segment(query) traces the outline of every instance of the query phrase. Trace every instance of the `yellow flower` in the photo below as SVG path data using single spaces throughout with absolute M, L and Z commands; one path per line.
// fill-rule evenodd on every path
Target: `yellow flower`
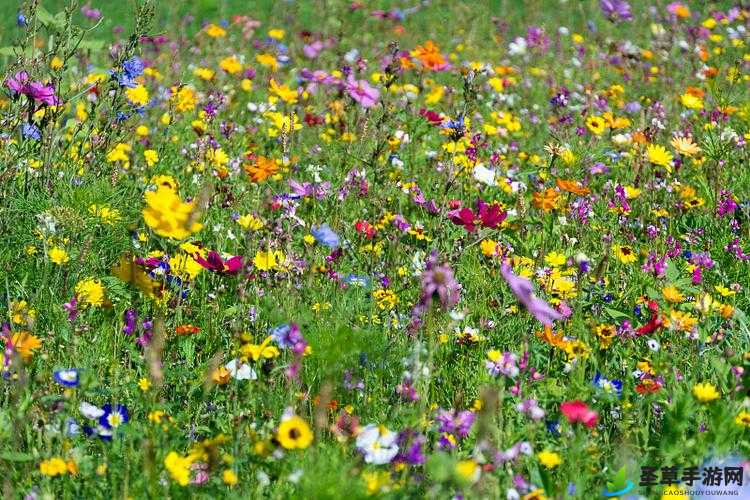
M 89 305 L 98 307 L 103 305 L 105 296 L 105 289 L 99 280 L 89 277 L 78 282 L 75 287 L 76 296 L 79 302 L 84 305 Z
M 174 102 L 174 109 L 179 112 L 186 112 L 194 110 L 197 104 L 198 99 L 193 89 L 187 86 L 179 87 L 172 87 L 171 92 L 172 96 L 171 98 Z M 170 120 L 169 116 L 167 114 L 167 120 Z M 162 118 L 162 123 L 165 121 Z
M 562 463 L 561 457 L 556 453 L 548 450 L 544 450 L 536 454 L 539 461 L 544 467 L 548 469 L 552 469 L 558 466 Z
M 265 53 L 256 55 L 256 61 L 263 66 L 269 68 L 273 71 L 276 71 L 278 68 L 278 63 L 276 57 L 271 54 Z
M 475 483 L 480 477 L 481 469 L 475 460 L 461 460 L 455 464 L 455 470 L 456 474 L 461 481 L 465 483 Z
M 131 103 L 137 106 L 144 106 L 148 103 L 149 99 L 149 94 L 147 89 L 143 85 L 139 85 L 133 88 L 129 88 L 125 91 L 125 95 Z
M 205 31 L 208 36 L 212 38 L 221 38 L 226 36 L 226 30 L 219 26 L 212 23 L 205 27 Z
M 743 410 L 735 417 L 734 421 L 737 425 L 746 427 L 746 428 L 750 427 L 750 413 L 744 410 Z
M 586 121 L 586 125 L 589 130 L 594 134 L 598 136 L 605 132 L 607 124 L 603 118 L 599 116 L 590 116 Z
M 254 361 L 257 361 L 262 358 L 266 359 L 270 359 L 278 356 L 280 353 L 279 349 L 270 345 L 270 344 L 274 337 L 269 336 L 260 344 L 244 344 L 240 349 L 240 353 L 245 357 Z
M 42 461 L 39 465 L 39 469 L 42 474 L 48 476 L 53 477 L 66 474 L 68 472 L 68 468 L 66 462 L 62 459 L 58 457 L 54 457 L 47 460 Z
M 251 214 L 245 214 L 247 215 L 240 216 L 237 220 L 238 223 L 243 229 L 248 230 L 256 231 L 264 227 L 263 221 L 259 218 Z
M 99 218 L 103 223 L 111 225 L 120 220 L 120 212 L 107 206 L 93 204 L 89 206 L 89 213 Z
M 637 257 L 633 249 L 627 246 L 615 245 L 613 249 L 619 261 L 625 264 L 629 264 L 635 262 Z
M 668 302 L 673 303 L 678 303 L 684 301 L 685 299 L 684 295 L 675 286 L 671 285 L 662 289 L 662 293 L 664 297 Z
M 231 56 L 225 58 L 220 61 L 219 65 L 221 69 L 230 74 L 236 74 L 242 70 L 242 65 L 239 59 L 235 56 Z
M 663 167 L 671 172 L 671 163 L 673 159 L 673 155 L 662 146 L 654 144 L 647 145 L 647 158 L 649 162 L 655 165 Z
M 144 377 L 139 379 L 138 384 L 139 387 L 142 392 L 146 392 L 150 389 L 152 384 L 151 383 L 149 379 Z
M 256 252 L 253 262 L 256 268 L 262 271 L 267 271 L 273 269 L 280 269 L 285 259 L 284 253 L 279 250 L 273 251 L 260 251 Z
M 666 326 L 675 330 L 685 332 L 691 332 L 695 327 L 698 321 L 698 319 L 690 314 L 679 311 L 672 310 L 666 321 Z
M 685 93 L 680 96 L 680 101 L 683 106 L 689 109 L 693 109 L 698 110 L 703 109 L 703 100 L 699 97 L 693 94 L 689 93 Z
M 283 39 L 285 36 L 285 30 L 276 28 L 277 29 L 272 29 L 268 31 L 268 35 L 269 37 L 274 39 L 279 40 Z
M 186 486 L 189 484 L 190 476 L 190 467 L 192 463 L 192 459 L 189 455 L 184 457 L 173 451 L 172 451 L 164 458 L 164 464 L 172 479 L 182 486 Z
M 159 157 L 157 151 L 150 149 L 144 151 L 144 158 L 146 162 L 146 163 L 149 167 L 153 167 L 159 160 Z
M 68 253 L 62 248 L 56 246 L 48 251 L 48 255 L 50 259 L 53 263 L 58 265 L 62 265 L 66 263 L 70 260 Z
M 270 93 L 279 97 L 285 102 L 289 104 L 293 104 L 297 103 L 298 97 L 298 92 L 289 88 L 286 84 L 279 85 L 274 79 L 271 79 L 269 83 L 269 89 Z
M 224 483 L 230 487 L 235 486 L 238 482 L 238 478 L 235 472 L 230 469 L 225 469 L 222 474 L 222 479 Z
M 544 258 L 544 262 L 548 265 L 552 267 L 558 267 L 563 265 L 566 261 L 566 257 L 564 254 L 554 251 L 547 253 Z
M 194 70 L 194 75 L 202 79 L 203 80 L 208 81 L 212 80 L 215 75 L 215 71 L 209 68 L 199 67 Z
M 715 386 L 708 382 L 704 382 L 695 385 L 692 391 L 695 398 L 702 403 L 707 403 L 719 399 L 720 395 Z
M 673 138 L 670 142 L 672 146 L 679 154 L 684 156 L 691 157 L 701 152 L 701 148 L 693 142 L 692 138 L 678 136 Z
M 186 203 L 182 201 L 174 189 L 161 184 L 156 191 L 146 191 L 145 196 L 147 207 L 143 209 L 143 216 L 147 225 L 152 228 L 157 235 L 174 239 L 183 239 L 199 231 L 203 225 L 194 220 L 194 202 Z
M 313 442 L 313 434 L 309 426 L 304 420 L 296 415 L 281 422 L 278 429 L 277 435 L 277 439 L 283 448 L 288 449 L 305 449 Z
M 390 471 L 375 471 L 371 472 L 363 472 L 362 477 L 367 487 L 367 491 L 368 495 L 375 495 L 381 492 L 387 492 L 392 484 L 391 475 Z
M 498 245 L 497 241 L 491 240 L 483 240 L 480 244 L 481 250 L 484 256 L 489 257 L 496 256 L 498 252 Z

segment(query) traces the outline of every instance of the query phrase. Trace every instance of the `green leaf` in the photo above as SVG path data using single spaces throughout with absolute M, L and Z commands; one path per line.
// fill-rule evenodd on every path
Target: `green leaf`
M 629 316 L 628 315 L 617 310 L 611 308 L 605 307 L 604 309 L 610 317 L 614 319 L 625 318 L 629 318 Z
M 96 51 L 100 50 L 104 48 L 107 43 L 103 40 L 91 39 L 93 40 L 85 40 L 80 43 L 78 47 L 83 50 L 89 50 Z
M 15 462 L 23 462 L 30 461 L 34 460 L 34 456 L 30 454 L 26 453 L 16 452 L 0 452 L 0 460 Z

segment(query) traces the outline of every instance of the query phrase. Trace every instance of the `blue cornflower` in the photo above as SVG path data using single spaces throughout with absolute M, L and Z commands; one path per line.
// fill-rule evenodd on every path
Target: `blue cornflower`
M 136 78 L 144 73 L 145 65 L 141 59 L 137 57 L 132 57 L 134 58 L 129 59 L 123 63 L 123 70 L 126 76 L 132 79 Z
M 337 248 L 339 245 L 339 236 L 332 230 L 328 224 L 323 224 L 317 227 L 313 226 L 311 229 L 311 233 L 317 242 L 322 245 L 327 246 L 331 248 Z
M 53 375 L 54 380 L 59 384 L 68 387 L 75 387 L 79 385 L 79 374 L 77 369 L 72 368 L 68 369 L 59 370 L 55 371 Z

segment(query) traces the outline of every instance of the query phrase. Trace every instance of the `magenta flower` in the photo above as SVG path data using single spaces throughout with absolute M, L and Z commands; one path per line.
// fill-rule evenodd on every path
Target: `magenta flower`
M 224 260 L 218 252 L 210 251 L 205 259 L 197 253 L 193 257 L 197 263 L 206 269 L 223 274 L 236 274 L 242 267 L 242 256 L 233 256 Z
M 12 77 L 8 77 L 5 82 L 5 86 L 15 94 L 20 94 L 26 84 L 29 80 L 29 76 L 26 71 L 22 71 L 17 73 Z
M 559 312 L 554 309 L 545 301 L 537 297 L 533 293 L 533 285 L 529 280 L 515 275 L 508 264 L 504 263 L 501 267 L 501 273 L 516 297 L 536 319 L 546 326 L 552 326 L 553 321 L 562 319 L 563 317 Z
M 364 80 L 355 80 L 351 74 L 346 81 L 346 90 L 349 95 L 364 108 L 369 108 L 377 104 L 380 94 L 376 88 L 372 87 Z
M 35 100 L 51 106 L 60 104 L 60 99 L 55 94 L 54 88 L 50 85 L 45 85 L 38 81 L 34 81 L 25 85 L 22 92 Z

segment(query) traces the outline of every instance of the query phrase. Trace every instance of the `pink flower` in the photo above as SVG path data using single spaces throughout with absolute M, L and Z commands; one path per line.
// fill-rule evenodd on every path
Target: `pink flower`
M 195 254 L 193 258 L 201 266 L 211 271 L 226 274 L 235 274 L 240 271 L 242 264 L 242 256 L 233 256 L 225 260 L 221 256 L 218 252 L 210 251 L 205 259 L 198 254 Z
M 572 424 L 580 422 L 592 429 L 596 423 L 598 418 L 598 414 L 596 411 L 592 410 L 581 400 L 561 402 L 560 409 L 563 414 L 568 420 Z
M 552 326 L 554 320 L 558 320 L 563 319 L 563 316 L 549 305 L 546 301 L 537 297 L 533 294 L 533 287 L 531 282 L 527 279 L 515 275 L 508 264 L 504 263 L 501 267 L 501 273 L 516 297 L 536 319 L 546 326 Z
M 346 84 L 347 93 L 364 108 L 369 108 L 377 104 L 380 94 L 376 88 L 372 87 L 364 80 L 355 80 L 353 76 L 349 75 Z

